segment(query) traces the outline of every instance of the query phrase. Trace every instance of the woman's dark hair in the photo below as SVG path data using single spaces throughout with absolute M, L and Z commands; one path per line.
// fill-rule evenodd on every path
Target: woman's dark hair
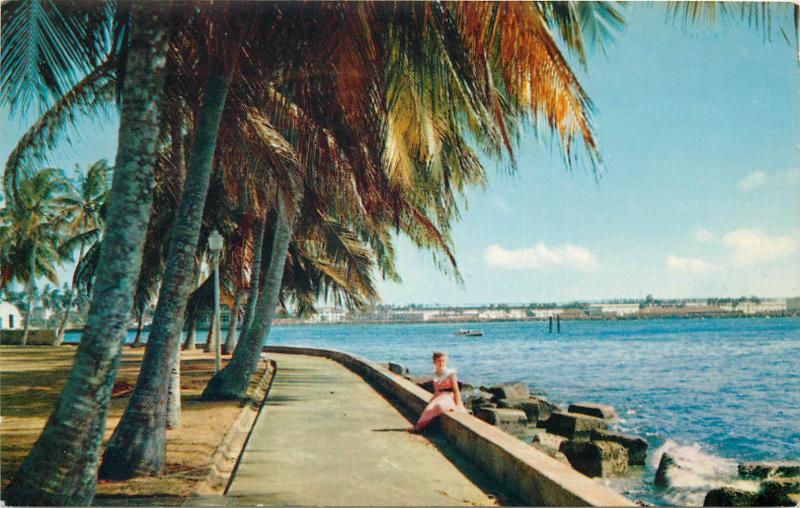
M 432 358 L 434 362 L 437 358 L 443 357 L 446 357 L 446 353 L 439 351 L 437 351 L 433 353 Z

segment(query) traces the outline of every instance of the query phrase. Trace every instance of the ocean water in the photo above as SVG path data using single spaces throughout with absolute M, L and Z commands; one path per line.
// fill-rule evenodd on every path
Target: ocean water
M 441 349 L 449 354 L 449 366 L 457 369 L 462 380 L 476 386 L 509 381 L 523 381 L 558 404 L 585 401 L 614 405 L 620 418 L 615 428 L 644 437 L 650 444 L 648 464 L 621 478 L 601 480 L 632 498 L 655 504 L 701 505 L 708 489 L 735 481 L 737 463 L 744 460 L 800 459 L 800 318 L 744 319 L 670 319 L 622 321 L 563 321 L 560 334 L 548 333 L 547 322 L 513 322 L 452 324 L 330 325 L 273 327 L 268 344 L 322 347 L 348 351 L 375 361 L 393 361 L 408 367 L 414 375 L 431 373 L 430 352 Z M 668 451 L 685 467 L 666 490 L 655 487 L 652 481 L 662 452 Z M 485 334 L 481 337 L 455 336 L 459 327 L 480 328 Z M 198 342 L 204 341 L 204 334 L 198 334 Z

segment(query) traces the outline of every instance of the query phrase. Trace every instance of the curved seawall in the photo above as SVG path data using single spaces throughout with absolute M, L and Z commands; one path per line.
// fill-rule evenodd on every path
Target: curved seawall
M 483 471 L 525 503 L 531 505 L 558 506 L 635 506 L 632 501 L 525 444 L 514 437 L 468 414 L 451 413 L 441 416 L 442 435 L 462 453 L 481 467 Z M 374 363 L 360 357 L 340 351 L 304 347 L 266 346 L 264 352 L 318 356 L 334 360 L 360 376 L 386 398 L 395 404 L 399 404 L 416 415 L 420 414 L 430 398 L 431 394 L 407 380 Z

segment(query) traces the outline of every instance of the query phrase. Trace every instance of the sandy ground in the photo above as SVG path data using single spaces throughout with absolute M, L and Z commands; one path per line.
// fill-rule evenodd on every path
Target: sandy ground
M 158 504 L 178 504 L 189 494 L 203 477 L 210 463 L 211 455 L 242 408 L 236 402 L 202 402 L 199 397 L 206 383 L 213 373 L 213 354 L 199 351 L 182 352 L 182 424 L 180 428 L 168 431 L 166 474 L 156 478 L 139 478 L 124 482 L 102 482 L 98 483 L 96 503 L 109 504 L 119 502 L 126 504 L 132 501 L 129 497 L 148 499 L 158 498 Z M 37 438 L 53 408 L 69 371 L 76 348 L 72 346 L 49 347 L 43 346 L 20 347 L 16 346 L 0 346 L 0 477 L 0 486 L 6 485 Z M 111 401 L 104 440 L 109 439 L 129 399 L 130 390 L 134 385 L 144 349 L 132 349 L 125 347 L 114 394 Z

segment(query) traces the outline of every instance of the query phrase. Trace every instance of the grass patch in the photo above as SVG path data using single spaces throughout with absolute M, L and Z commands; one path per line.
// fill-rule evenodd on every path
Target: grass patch
M 102 481 L 98 483 L 96 496 L 106 502 L 159 497 L 159 504 L 171 504 L 163 498 L 183 498 L 191 494 L 199 482 L 203 480 L 211 461 L 211 457 L 242 408 L 238 402 L 208 402 L 200 400 L 200 396 L 214 369 L 213 353 L 203 353 L 202 350 L 181 353 L 181 369 L 182 419 L 180 428 L 167 431 L 167 463 L 165 473 L 158 477 L 145 477 L 124 481 Z M 0 488 L 4 488 L 11 479 L 39 435 L 54 407 L 68 375 L 77 348 L 73 346 L 50 347 L 46 346 L 0 346 L 0 416 Z M 116 395 L 112 395 L 104 438 L 104 445 L 111 436 L 129 400 L 130 390 L 126 388 L 135 384 L 144 350 L 125 347 L 116 383 Z M 265 368 L 261 363 L 250 389 L 252 393 Z

